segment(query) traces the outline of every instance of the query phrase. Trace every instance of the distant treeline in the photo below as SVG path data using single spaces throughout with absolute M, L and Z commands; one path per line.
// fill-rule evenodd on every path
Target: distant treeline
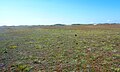
M 65 26 L 67 24 L 55 24 L 52 26 Z
M 27 27 L 31 26 L 35 27 L 40 26 L 40 27 L 51 26 L 74 26 L 83 25 L 81 26 L 85 25 L 83 26 L 90 25 L 120 25 L 120 23 L 95 23 L 91 24 L 69 24 L 71 25 L 67 24 L 59 24 L 47 25 L 25 25 L 13 26 L 8 26 L 11 27 Z M 1 26 L 0 27 L 9 27 L 5 25 Z
M 95 25 L 93 24 L 70 24 L 73 25 Z
M 79 25 L 109 25 L 120 24 L 120 23 L 95 23 L 93 24 L 71 24 L 72 26 Z M 55 25 L 51 25 L 54 26 L 66 26 L 66 24 L 53 24 Z

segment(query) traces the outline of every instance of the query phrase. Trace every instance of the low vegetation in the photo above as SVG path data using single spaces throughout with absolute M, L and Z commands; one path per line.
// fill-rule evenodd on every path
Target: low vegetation
M 23 26 L 13 27 L 15 26 L 7 27 L 0 27 L 0 72 L 120 72 L 120 25 L 82 25 L 78 26 L 73 26 L 46 26 Z

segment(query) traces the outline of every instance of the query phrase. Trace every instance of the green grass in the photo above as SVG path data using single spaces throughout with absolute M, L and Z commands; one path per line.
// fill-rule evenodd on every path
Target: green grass
M 56 28 L 51 28 L 31 27 L 6 27 L 5 26 L 4 31 L 0 32 L 0 64 L 4 64 L 5 65 L 4 67 L 0 67 L 0 71 L 9 72 L 7 71 L 15 72 L 16 70 L 20 72 L 33 72 L 37 71 L 54 72 L 52 71 L 61 72 L 70 72 L 70 71 L 74 72 L 78 71 L 89 72 L 120 72 L 120 29 L 116 28 L 112 28 L 110 29 L 106 28 L 100 29 L 102 28 L 88 29 L 90 30 L 84 29 L 78 29 Z

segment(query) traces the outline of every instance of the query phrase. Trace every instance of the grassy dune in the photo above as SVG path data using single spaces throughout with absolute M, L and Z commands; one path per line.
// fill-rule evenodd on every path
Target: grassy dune
M 88 25 L 82 26 L 29 26 L 9 27 L 0 27 L 0 72 L 50 72 L 120 72 L 120 25 Z

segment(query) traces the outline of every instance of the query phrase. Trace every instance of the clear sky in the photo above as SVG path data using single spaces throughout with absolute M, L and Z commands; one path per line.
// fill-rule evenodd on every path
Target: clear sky
M 58 23 L 65 24 L 82 23 L 100 23 L 109 22 L 113 22 L 117 23 L 120 22 L 120 0 L 0 0 L 0 25 L 49 25 Z

